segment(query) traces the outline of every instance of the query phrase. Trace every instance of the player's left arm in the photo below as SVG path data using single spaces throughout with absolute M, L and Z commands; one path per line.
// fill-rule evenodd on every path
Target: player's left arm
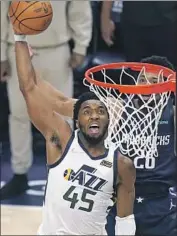
M 136 171 L 133 162 L 128 158 L 124 156 L 119 154 L 118 161 L 118 180 L 119 180 L 117 192 L 117 214 L 116 219 L 115 234 L 118 235 L 135 235 L 136 228 L 134 216 L 133 212 L 135 195 L 135 189 Z

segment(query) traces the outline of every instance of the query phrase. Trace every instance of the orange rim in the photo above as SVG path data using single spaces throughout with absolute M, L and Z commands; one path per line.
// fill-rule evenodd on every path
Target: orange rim
M 168 68 L 162 66 L 144 63 L 125 62 L 123 63 L 113 63 L 100 65 L 89 69 L 85 72 L 85 79 L 91 84 L 93 84 L 100 87 L 116 89 L 117 91 L 118 89 L 120 93 L 135 94 L 144 94 L 161 93 L 169 91 L 176 92 L 176 73 L 172 70 Z M 96 72 L 98 72 L 104 69 L 120 69 L 123 67 L 127 67 L 133 70 L 137 71 L 141 71 L 142 67 L 145 67 L 146 71 L 146 72 L 153 73 L 159 73 L 161 69 L 162 71 L 163 69 L 163 75 L 168 78 L 170 75 L 170 79 L 167 81 L 155 84 L 141 85 L 123 85 L 108 83 L 102 82 L 91 78 L 91 75 Z

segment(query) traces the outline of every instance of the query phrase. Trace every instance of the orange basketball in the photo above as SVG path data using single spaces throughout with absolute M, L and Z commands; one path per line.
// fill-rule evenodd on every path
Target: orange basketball
M 53 13 L 52 7 L 50 1 L 12 1 L 9 7 L 9 11 L 8 14 L 11 22 L 15 31 L 20 34 L 30 35 L 34 35 L 39 34 L 47 29 L 52 21 Z

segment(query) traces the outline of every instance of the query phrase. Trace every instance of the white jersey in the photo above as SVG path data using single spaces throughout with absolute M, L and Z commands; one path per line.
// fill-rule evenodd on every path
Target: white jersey
M 104 155 L 97 157 L 93 157 L 87 152 L 78 138 L 77 130 L 73 134 L 65 150 L 63 155 L 59 161 L 50 167 L 49 171 L 43 210 L 43 219 L 38 234 L 43 235 L 105 235 L 106 233 L 105 229 L 106 219 L 108 212 L 108 207 L 113 205 L 112 197 L 114 192 L 114 182 L 117 177 L 117 153 L 112 150 L 110 150 Z

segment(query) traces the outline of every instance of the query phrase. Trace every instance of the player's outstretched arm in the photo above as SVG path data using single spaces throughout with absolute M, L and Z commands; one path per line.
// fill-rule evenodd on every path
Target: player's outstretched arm
M 40 83 L 37 78 L 35 71 L 32 64 L 27 42 L 21 41 L 23 36 L 18 35 L 15 40 L 16 40 L 15 44 L 16 64 L 20 89 L 25 99 L 27 105 L 28 111 L 30 117 L 32 122 L 37 128 L 44 136 L 48 141 L 54 133 L 60 136 L 65 132 L 65 136 L 61 136 L 60 143 L 63 147 L 69 140 L 71 134 L 71 130 L 68 124 L 60 117 L 62 116 L 57 115 L 53 107 L 53 101 L 54 99 L 51 95 L 51 100 L 44 90 L 41 89 Z
M 116 220 L 115 235 L 135 235 L 136 228 L 135 223 L 133 212 L 134 203 L 135 195 L 135 187 L 134 187 L 136 176 L 136 171 L 132 161 L 128 158 L 119 154 L 118 161 L 118 178 L 119 180 L 117 192 L 117 215 Z

